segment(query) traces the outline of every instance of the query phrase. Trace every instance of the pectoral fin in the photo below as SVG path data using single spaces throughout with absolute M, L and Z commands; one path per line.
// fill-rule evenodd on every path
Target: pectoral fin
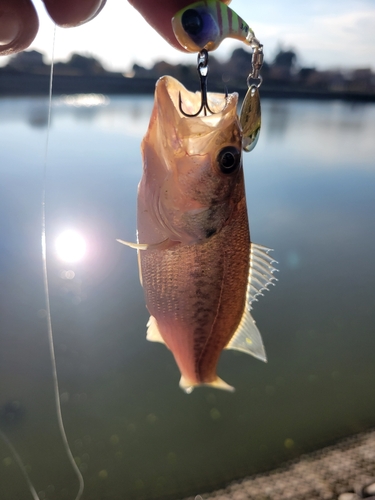
M 137 243 L 129 242 L 120 239 L 116 239 L 118 242 L 125 245 L 138 250 L 164 250 L 169 248 L 174 245 L 178 242 L 172 241 L 168 238 L 158 243 L 152 244 Z

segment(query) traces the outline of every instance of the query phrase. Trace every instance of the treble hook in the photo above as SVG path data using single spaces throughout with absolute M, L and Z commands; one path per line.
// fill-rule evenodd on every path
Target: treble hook
M 207 95 L 207 89 L 208 67 L 208 50 L 204 49 L 198 53 L 197 64 L 198 62 L 197 69 L 200 77 L 201 97 L 201 105 L 199 109 L 196 113 L 192 114 L 188 114 L 182 109 L 182 105 L 181 92 L 179 92 L 179 109 L 182 114 L 187 117 L 194 117 L 198 116 L 203 109 L 205 117 L 207 115 L 207 111 L 214 115 L 214 112 L 210 108 L 208 104 Z M 227 99 L 227 92 L 226 97 Z

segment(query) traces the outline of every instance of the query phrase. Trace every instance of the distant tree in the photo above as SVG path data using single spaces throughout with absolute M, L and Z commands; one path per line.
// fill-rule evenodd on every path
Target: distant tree
M 263 75 L 263 76 L 268 74 L 270 69 L 270 66 L 267 61 L 264 61 L 263 64 L 261 71 L 261 75 Z
M 307 80 L 312 74 L 316 72 L 316 69 L 314 68 L 304 67 L 302 68 L 301 68 L 298 74 L 301 80 Z
M 297 57 L 296 53 L 292 50 L 288 50 L 284 51 L 285 50 L 280 49 L 278 53 L 276 55 L 274 59 L 273 64 L 275 66 L 282 67 L 291 70 L 294 68 L 297 62 Z
M 148 70 L 142 66 L 136 63 L 134 63 L 132 69 L 134 76 L 139 77 L 144 77 L 148 74 L 149 70 Z
M 250 67 L 251 63 L 252 55 L 250 52 L 246 51 L 242 48 L 238 48 L 233 51 L 230 60 L 233 64 L 239 68 L 243 68 L 243 66 L 248 67 Z
M 43 68 L 47 67 L 46 66 L 43 61 L 43 54 L 34 50 L 30 50 L 32 51 L 27 51 L 21 52 L 10 58 L 8 65 L 11 68 L 15 69 L 19 71 L 33 71 L 37 69 Z
M 252 51 L 247 51 L 242 48 L 238 48 L 233 51 L 231 56 L 226 64 L 221 64 L 219 69 L 224 73 L 228 81 L 231 80 L 246 80 L 252 69 Z M 269 70 L 269 65 L 264 61 L 261 71 L 261 74 L 263 77 L 268 74 Z
M 73 54 L 70 59 L 66 64 L 68 66 L 79 70 L 85 74 L 101 74 L 106 72 L 103 67 L 101 63 L 96 59 L 92 57 L 88 57 L 78 54 Z
M 181 64 L 180 67 L 180 73 L 182 78 L 185 79 L 189 77 L 191 77 L 192 71 L 192 66 L 190 65 Z

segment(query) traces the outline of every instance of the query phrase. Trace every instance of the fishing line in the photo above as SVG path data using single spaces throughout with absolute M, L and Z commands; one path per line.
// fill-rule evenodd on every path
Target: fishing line
M 43 173 L 42 196 L 41 233 L 42 259 L 43 280 L 46 312 L 48 341 L 50 354 L 52 373 L 55 405 L 59 431 L 67 457 L 77 477 L 79 484 L 79 490 L 74 500 L 80 500 L 84 489 L 84 481 L 71 452 L 67 438 L 63 422 L 60 404 L 58 379 L 57 374 L 54 345 L 50 307 L 46 250 L 46 200 L 47 166 L 51 119 L 53 77 L 54 57 L 56 33 L 56 25 L 54 25 L 52 45 L 51 64 L 49 86 L 47 131 L 45 147 Z M 9 449 L 14 460 L 18 465 L 25 479 L 30 492 L 34 500 L 41 500 L 35 489 L 19 454 L 5 433 L 0 428 L 0 437 Z
M 0 430 L 0 435 L 1 439 L 5 442 L 9 449 L 13 458 L 20 468 L 21 471 L 26 481 L 34 500 L 40 500 L 40 499 L 32 483 L 24 465 L 20 457 L 15 448 L 5 434 Z
M 60 434 L 66 454 L 73 469 L 77 477 L 79 485 L 79 489 L 77 494 L 75 500 L 80 500 L 84 489 L 84 481 L 81 473 L 73 457 L 67 438 L 62 417 L 60 402 L 59 389 L 53 335 L 51 315 L 47 265 L 46 225 L 46 197 L 47 169 L 51 119 L 52 99 L 53 77 L 54 58 L 56 34 L 56 25 L 54 25 L 52 48 L 50 77 L 49 88 L 48 118 L 44 160 L 42 198 L 42 214 L 41 235 L 43 278 L 47 325 L 48 341 L 50 354 L 54 391 L 55 407 Z
M 58 378 L 56 364 L 53 335 L 49 295 L 48 275 L 47 266 L 46 221 L 46 197 L 47 169 L 49 145 L 51 118 L 52 100 L 53 78 L 54 59 L 56 32 L 56 25 L 54 25 L 52 47 L 50 76 L 49 85 L 48 108 L 47 130 L 44 157 L 43 168 L 42 200 L 41 229 L 42 265 L 46 313 L 48 343 L 49 347 L 53 381 L 54 399 L 59 431 L 67 457 L 78 479 L 79 487 L 75 500 L 80 500 L 84 489 L 84 481 L 82 476 L 72 454 L 67 438 L 63 422 L 60 403 Z M 4 433 L 0 429 L 0 437 L 7 445 L 15 461 L 18 465 L 24 477 L 34 500 L 40 500 L 20 456 L 11 442 Z

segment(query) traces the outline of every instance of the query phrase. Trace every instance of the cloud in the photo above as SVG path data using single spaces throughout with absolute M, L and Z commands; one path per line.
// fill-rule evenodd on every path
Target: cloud
M 311 16 L 305 23 L 269 24 L 261 22 L 257 28 L 258 37 L 262 39 L 267 51 L 267 45 L 274 48 L 279 41 L 287 46 L 296 49 L 298 53 L 303 55 L 303 63 L 308 64 L 312 63 L 321 68 L 328 67 L 374 67 L 375 55 L 375 8 L 360 11 L 337 14 Z

